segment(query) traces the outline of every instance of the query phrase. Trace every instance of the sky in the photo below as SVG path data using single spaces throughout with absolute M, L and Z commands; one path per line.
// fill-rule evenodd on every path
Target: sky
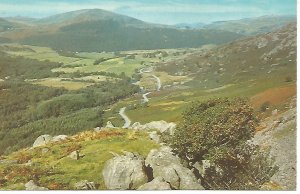
M 296 15 L 297 0 L 0 0 L 0 17 L 13 17 L 18 16 L 36 18 L 41 18 L 65 12 L 83 9 L 93 9 L 98 8 L 133 17 L 148 22 L 164 24 L 193 23 L 209 23 L 215 21 L 231 20 L 269 15 Z

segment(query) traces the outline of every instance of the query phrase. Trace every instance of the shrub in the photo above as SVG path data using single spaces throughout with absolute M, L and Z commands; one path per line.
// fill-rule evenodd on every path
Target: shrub
M 206 155 L 210 155 L 214 152 L 216 147 L 225 149 L 237 146 L 239 142 L 248 140 L 253 136 L 257 120 L 253 113 L 253 109 L 248 105 L 245 100 L 237 99 L 231 101 L 227 99 L 214 99 L 216 100 L 211 100 L 201 103 L 197 102 L 192 105 L 188 110 L 183 113 L 183 122 L 176 131 L 175 135 L 172 139 L 172 145 L 181 157 L 186 158 L 186 155 L 196 161 L 203 158 Z
M 211 189 L 232 190 L 256 190 L 260 189 L 263 184 L 270 181 L 270 178 L 278 171 L 278 167 L 274 163 L 274 159 L 269 156 L 269 152 L 263 151 L 265 152 L 260 151 L 259 146 L 250 143 L 246 143 L 236 148 L 232 151 L 227 153 L 228 157 L 221 160 L 217 162 L 216 166 L 222 170 L 217 169 L 213 166 L 207 169 L 204 174 L 202 183 L 204 187 Z
M 285 76 L 285 82 L 292 82 L 293 80 L 291 76 L 287 76 L 286 78 Z
M 253 110 L 248 104 L 246 100 L 238 98 L 232 100 L 226 99 L 216 99 L 203 102 L 194 102 L 191 107 L 183 113 L 183 122 L 177 129 L 174 135 L 169 141 L 174 150 L 183 160 L 194 163 L 204 160 L 208 161 L 212 165 L 204 172 L 200 178 L 204 178 L 204 187 L 212 189 L 258 189 L 260 185 L 270 178 L 274 171 L 276 170 L 271 161 L 265 159 L 265 155 L 259 152 L 259 148 L 248 143 L 250 139 L 254 136 L 255 128 L 258 122 Z M 251 172 L 257 172 L 265 168 L 264 174 L 256 174 L 252 176 Z
M 268 102 L 263 102 L 265 103 L 261 104 L 260 109 L 263 113 L 264 112 L 270 107 L 270 102 L 266 101 Z

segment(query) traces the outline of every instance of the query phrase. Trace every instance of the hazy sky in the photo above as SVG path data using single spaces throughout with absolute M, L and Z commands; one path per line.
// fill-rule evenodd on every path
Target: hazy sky
M 279 15 L 296 15 L 296 0 L 0 0 L 0 17 L 21 16 L 39 18 L 70 11 L 82 9 L 88 9 L 99 8 L 134 17 L 145 21 L 157 23 L 169 24 L 202 22 L 206 23 L 214 21 L 237 19 L 251 17 L 274 14 Z

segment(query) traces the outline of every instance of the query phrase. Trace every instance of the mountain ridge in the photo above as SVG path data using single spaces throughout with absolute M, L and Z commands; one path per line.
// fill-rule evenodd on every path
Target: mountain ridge
M 245 35 L 255 35 L 260 33 L 269 32 L 270 32 L 279 28 L 291 22 L 292 22 L 296 21 L 296 17 L 292 15 L 266 15 L 257 17 L 249 18 L 244 18 L 236 20 L 228 20 L 216 21 L 209 23 L 206 24 L 201 22 L 176 24 L 175 27 L 179 28 L 188 29 L 216 29 L 228 31 L 237 33 Z
M 242 36 L 236 33 L 210 29 L 206 30 L 187 30 L 177 29 L 172 26 L 148 23 L 134 18 L 99 9 L 87 9 L 60 14 L 36 21 L 37 27 L 28 32 L 20 32 L 20 38 L 16 41 L 25 44 L 50 47 L 56 50 L 83 51 L 111 51 L 134 50 L 164 49 L 169 48 L 199 47 L 205 44 L 220 44 L 234 40 Z M 13 38 L 17 37 L 15 34 L 7 35 Z
M 165 26 L 172 27 L 167 25 L 161 24 L 157 24 L 146 22 L 143 21 L 132 17 L 121 14 L 116 13 L 101 9 L 84 9 L 80 10 L 72 11 L 54 15 L 40 19 L 36 20 L 35 24 L 48 25 L 55 25 L 53 24 L 67 25 L 76 23 L 87 22 L 97 21 L 110 20 L 116 21 L 137 27 L 147 27 L 152 26 L 152 25 L 157 27 L 160 26 Z
M 81 51 L 95 52 L 108 51 L 139 50 L 178 48 L 184 48 L 191 47 L 193 48 L 200 47 L 206 44 L 221 44 L 229 42 L 244 36 L 248 36 L 271 31 L 280 27 L 294 19 L 290 16 L 266 16 L 255 18 L 223 22 L 223 21 L 205 25 L 199 29 L 195 26 L 190 28 L 180 27 L 149 23 L 127 16 L 100 9 L 84 9 L 55 15 L 37 20 L 31 21 L 32 25 L 23 27 L 13 30 L 6 28 L 5 33 L 0 34 L 0 39 L 4 42 L 17 42 L 30 45 L 51 47 L 56 50 Z

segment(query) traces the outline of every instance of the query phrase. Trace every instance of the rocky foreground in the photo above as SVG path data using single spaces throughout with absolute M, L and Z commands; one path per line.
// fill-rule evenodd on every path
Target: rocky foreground
M 172 189 L 191 190 L 204 190 L 199 176 L 209 165 L 209 161 L 202 161 L 202 163 L 192 164 L 183 163 L 180 159 L 161 139 L 162 135 L 173 136 L 177 124 L 163 121 L 155 121 L 145 124 L 135 123 L 128 129 L 118 129 L 108 122 L 106 127 L 98 128 L 69 137 L 65 135 L 54 136 L 48 135 L 43 135 L 37 138 L 32 147 L 20 151 L 0 159 L 0 188 L 6 190 L 14 189 L 25 190 L 56 190 L 65 189 L 88 190 L 106 189 L 113 190 L 168 190 Z M 276 163 L 279 167 L 279 171 L 272 177 L 271 181 L 262 186 L 261 190 L 276 190 L 281 189 L 294 190 L 296 186 L 296 113 L 295 102 L 291 102 L 288 112 L 273 111 L 273 115 L 260 123 L 264 128 L 255 135 L 253 142 L 271 150 L 271 156 L 275 158 Z
M 296 117 L 296 99 L 293 99 L 289 106 L 289 110 L 281 113 L 276 110 L 273 111 L 273 115 L 265 120 L 262 124 L 264 129 L 256 134 L 254 138 L 254 142 L 261 145 L 264 149 L 270 149 L 270 155 L 275 158 L 275 164 L 279 166 L 279 171 L 271 178 L 271 182 L 280 185 L 281 189 L 288 190 L 296 190 L 296 148 L 297 140 Z M 268 190 L 268 187 L 264 188 Z

